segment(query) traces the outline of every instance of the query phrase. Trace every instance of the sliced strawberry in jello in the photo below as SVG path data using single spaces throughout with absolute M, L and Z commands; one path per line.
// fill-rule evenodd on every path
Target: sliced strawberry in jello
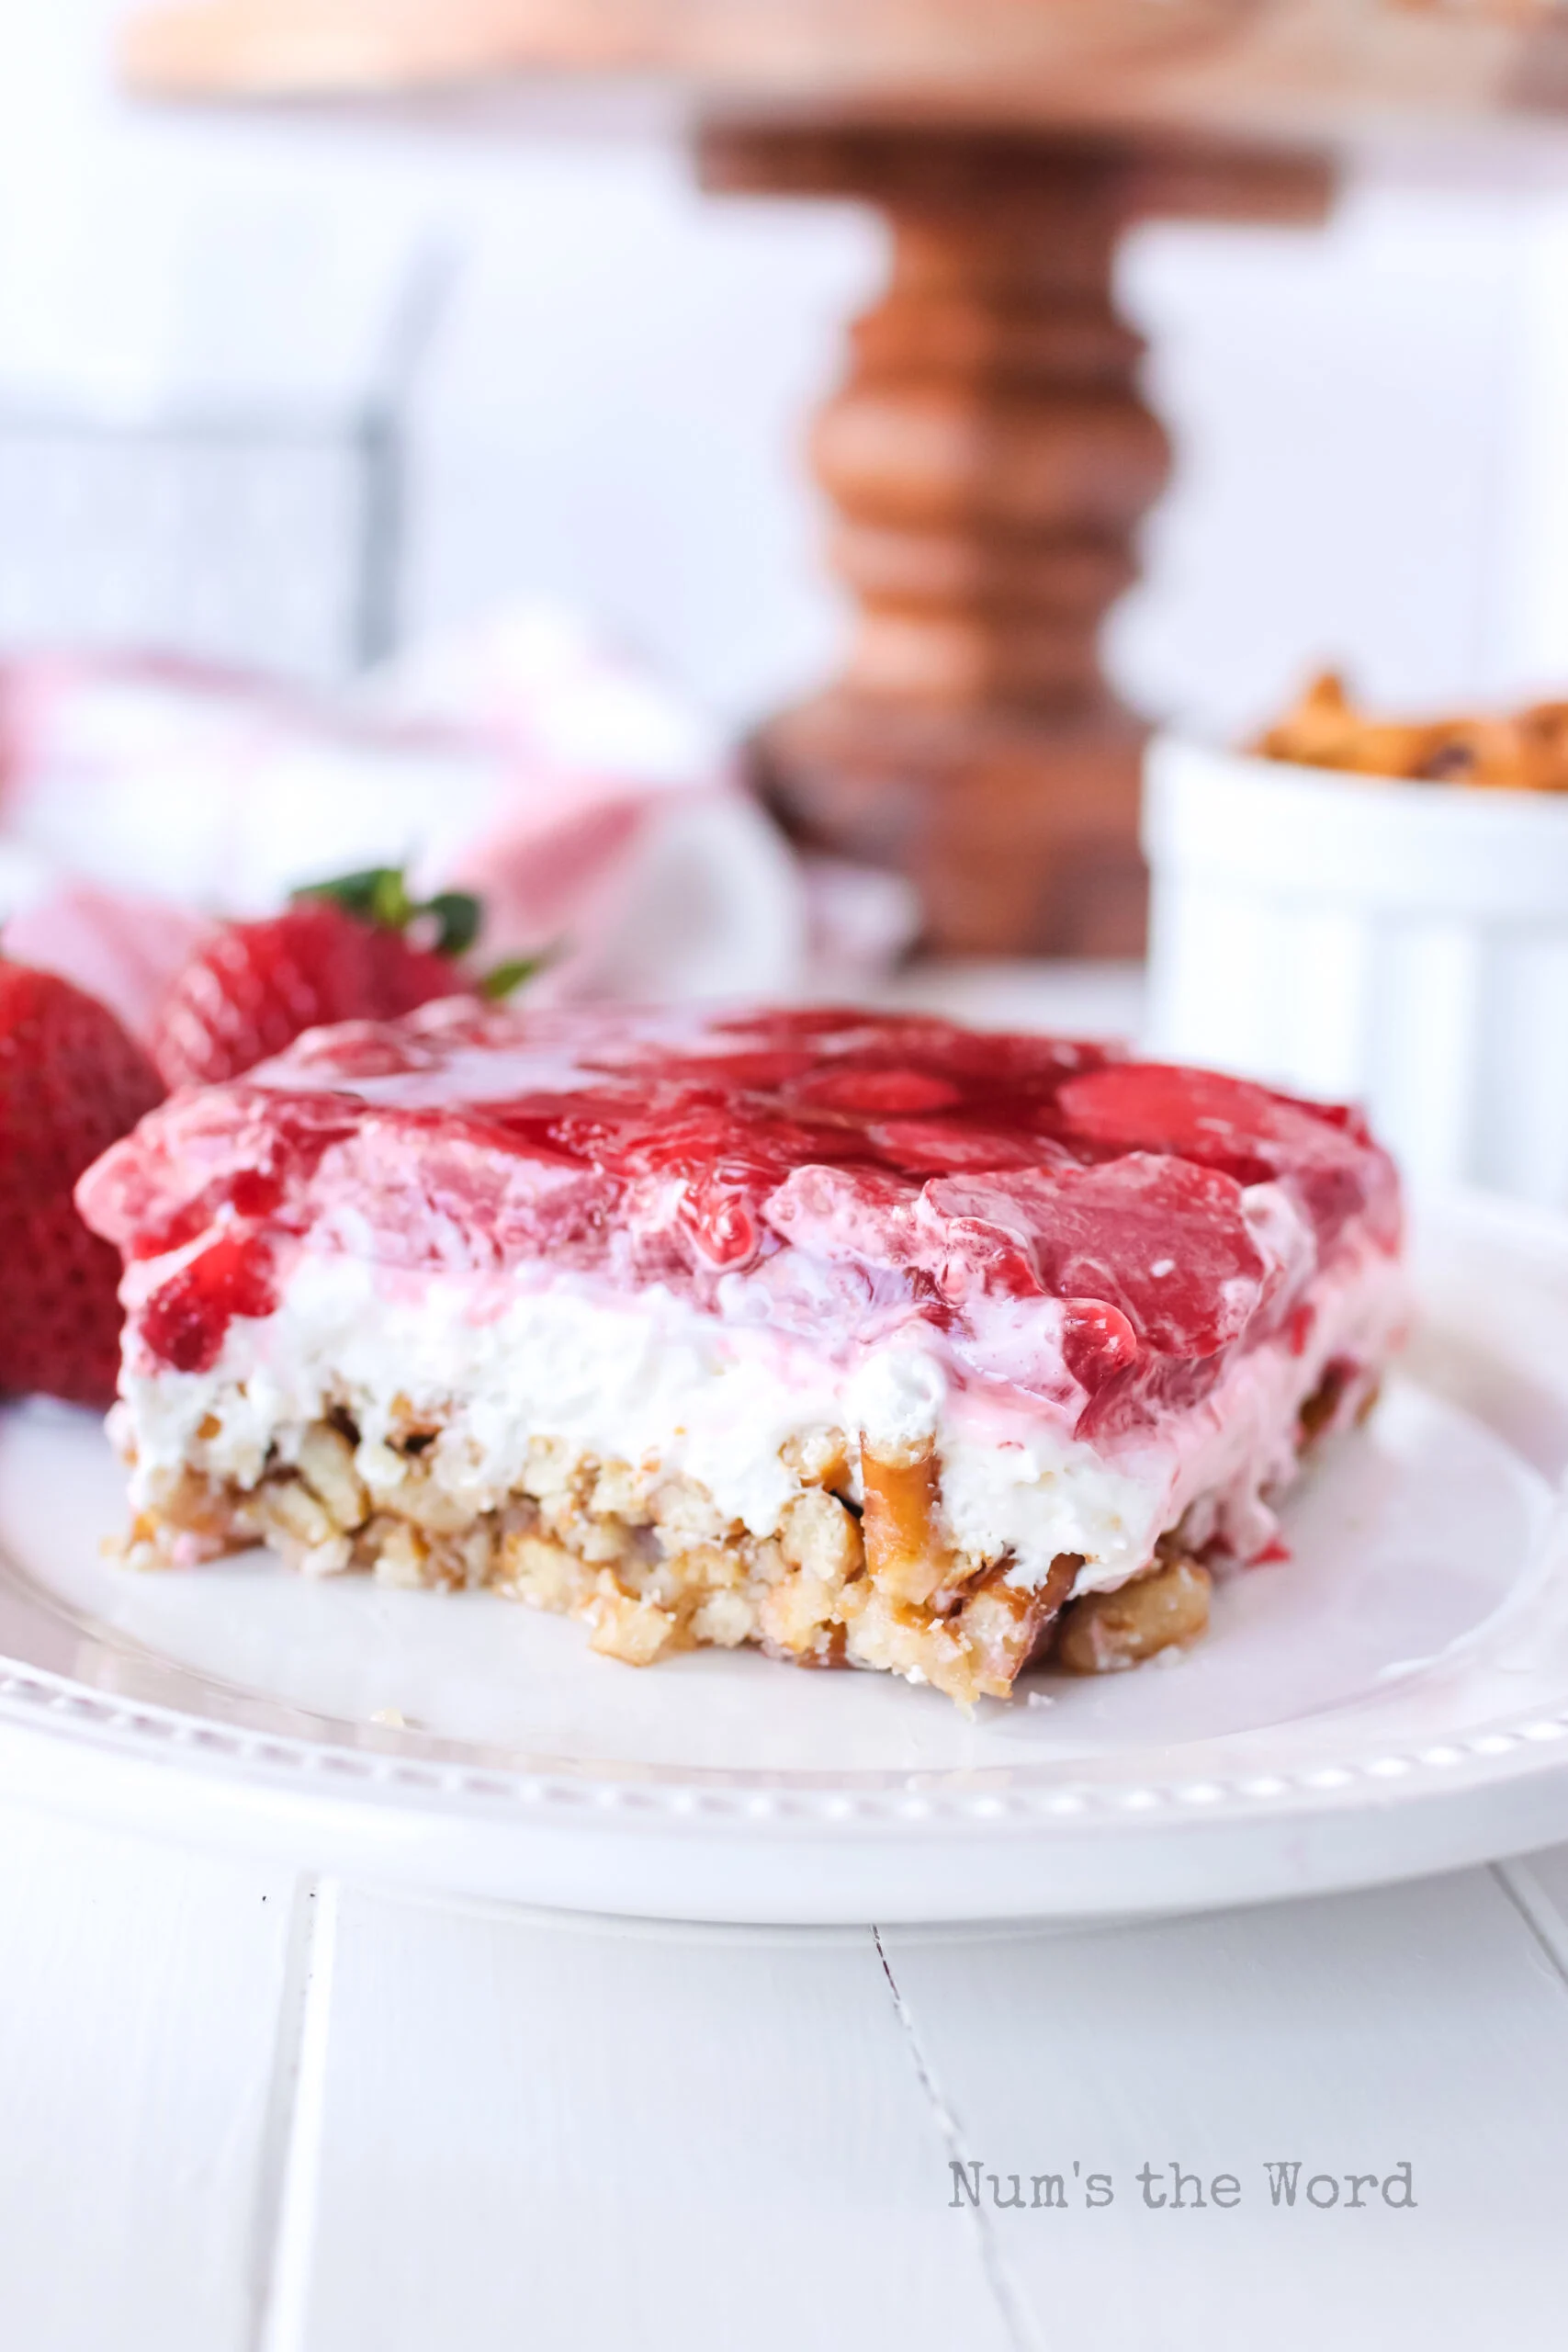
M 931 1071 L 909 1068 L 850 1066 L 812 1074 L 793 1091 L 795 1103 L 812 1108 L 872 1116 L 913 1114 L 951 1109 L 964 1101 L 960 1091 L 950 1080 Z
M 1350 1217 L 1370 1209 L 1378 1237 L 1393 1247 L 1398 1236 L 1397 1182 L 1390 1160 L 1366 1136 L 1358 1118 L 1334 1105 L 1314 1105 L 1220 1073 L 1158 1063 L 1117 1063 L 1068 1080 L 1060 1089 L 1049 1117 L 1049 1132 L 1104 1153 L 1161 1152 L 1223 1171 L 1243 1185 L 1279 1180 L 1294 1191 L 1325 1241 L 1332 1238 Z
M 1038 1136 L 996 1129 L 962 1119 L 901 1117 L 874 1121 L 864 1129 L 864 1149 L 900 1172 L 916 1177 L 967 1170 L 989 1171 L 1038 1167 L 1043 1159 L 1055 1156 Z
M 141 1338 L 158 1362 L 186 1374 L 209 1371 L 218 1359 L 230 1321 L 235 1317 L 265 1317 L 276 1308 L 270 1252 L 262 1240 L 234 1231 L 221 1234 L 162 1284 L 142 1309 L 140 1324 Z
M 1128 1317 L 1101 1299 L 1068 1299 L 1064 1301 L 1063 1355 L 1066 1370 L 1091 1398 L 1136 1368 L 1142 1351 Z
M 1139 1153 L 1097 1166 L 1056 1168 L 1008 1176 L 1004 1191 L 954 1177 L 926 1188 L 932 1206 L 951 1216 L 1024 1227 L 1043 1291 L 1062 1300 L 1101 1302 L 1123 1317 L 1144 1344 L 1168 1357 L 1211 1357 L 1240 1337 L 1268 1294 L 1269 1272 L 1244 1214 L 1240 1188 L 1231 1177 L 1168 1156 Z

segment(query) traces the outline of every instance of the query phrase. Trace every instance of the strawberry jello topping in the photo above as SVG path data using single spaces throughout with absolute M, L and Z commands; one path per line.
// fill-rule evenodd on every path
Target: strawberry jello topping
M 153 1369 L 209 1370 L 231 1317 L 269 1315 L 298 1251 L 355 1254 L 396 1274 L 473 1277 L 477 1313 L 492 1277 L 572 1275 L 620 1294 L 659 1288 L 728 1320 L 766 1325 L 833 1353 L 918 1324 L 962 1378 L 1040 1397 L 1092 1428 L 1201 1396 L 1235 1351 L 1278 1332 L 1305 1347 L 1314 1276 L 1342 1254 L 1398 1250 L 1400 1211 L 1393 1167 L 1352 1111 L 1304 1102 L 1218 1074 L 1132 1060 L 1102 1044 L 970 1031 L 940 1020 L 818 1008 L 733 1014 L 511 1012 L 450 1000 L 394 1021 L 314 1030 L 237 1082 L 176 1095 L 96 1164 L 78 1192 L 84 1216 L 131 1261 L 133 1346 Z

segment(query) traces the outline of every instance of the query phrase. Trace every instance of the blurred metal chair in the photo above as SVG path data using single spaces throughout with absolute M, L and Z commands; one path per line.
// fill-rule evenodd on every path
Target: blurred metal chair
M 409 492 L 409 406 L 414 385 L 440 323 L 455 272 L 456 254 L 445 243 L 423 247 L 405 268 L 364 387 L 346 405 L 207 395 L 121 413 L 82 397 L 55 400 L 0 392 L 0 650 L 147 648 L 323 683 L 383 659 L 399 641 Z

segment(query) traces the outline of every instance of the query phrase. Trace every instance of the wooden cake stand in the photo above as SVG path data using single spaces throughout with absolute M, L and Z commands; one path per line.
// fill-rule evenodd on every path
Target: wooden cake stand
M 864 198 L 891 218 L 895 262 L 886 295 L 853 328 L 849 370 L 815 425 L 813 466 L 835 512 L 829 555 L 860 616 L 842 676 L 826 692 L 763 725 L 751 747 L 758 786 L 798 840 L 909 873 L 922 890 L 928 944 L 949 952 L 1126 954 L 1141 940 L 1144 893 L 1135 837 L 1141 724 L 1108 690 L 1097 654 L 1101 616 L 1134 576 L 1133 534 L 1168 471 L 1167 439 L 1138 390 L 1139 344 L 1111 299 L 1114 244 L 1127 223 L 1156 215 L 1314 223 L 1327 210 L 1337 157 L 1355 139 L 1517 143 L 1568 103 L 1568 21 L 1551 0 L 201 0 L 146 15 L 130 28 L 124 59 L 134 85 L 166 96 L 383 97 L 551 74 L 649 78 L 679 93 L 711 189 Z

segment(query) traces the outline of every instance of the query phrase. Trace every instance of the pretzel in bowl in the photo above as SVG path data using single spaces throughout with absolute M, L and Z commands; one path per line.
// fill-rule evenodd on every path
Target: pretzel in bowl
M 1472 715 L 1419 720 L 1375 719 L 1352 703 L 1340 674 L 1327 671 L 1315 677 L 1289 711 L 1258 737 L 1251 749 L 1271 760 L 1382 777 L 1542 791 L 1568 791 L 1568 701 L 1541 702 L 1513 714 Z

